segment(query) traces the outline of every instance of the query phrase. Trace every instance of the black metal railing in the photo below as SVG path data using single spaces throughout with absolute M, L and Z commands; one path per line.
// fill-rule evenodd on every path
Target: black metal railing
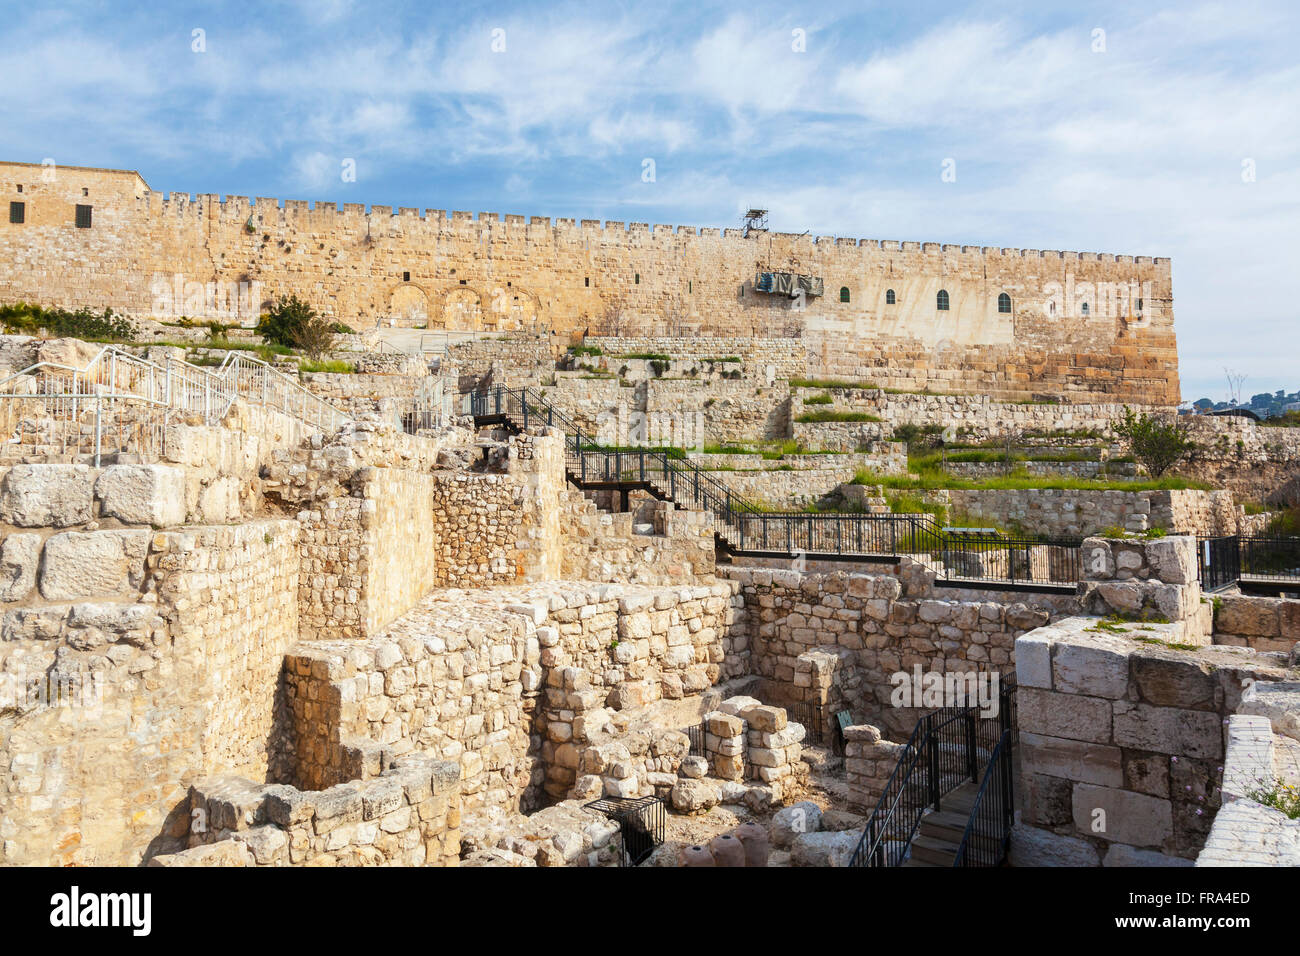
M 928 514 L 859 514 L 768 511 L 733 491 L 724 481 L 674 451 L 662 449 L 603 449 L 573 421 L 531 388 L 498 388 L 462 394 L 462 412 L 484 421 L 508 421 L 518 428 L 546 424 L 565 432 L 565 468 L 571 479 L 581 486 L 639 486 L 684 508 L 706 511 L 714 518 L 714 530 L 734 552 L 848 556 L 910 556 L 935 571 L 937 578 L 948 582 L 987 581 L 1026 585 L 1039 584 L 1075 585 L 1079 579 L 1081 540 L 974 532 L 942 527 Z
M 1202 589 L 1206 591 L 1215 591 L 1235 584 L 1252 582 L 1263 583 L 1300 584 L 1300 537 L 1275 535 L 1233 535 L 1204 537 L 1198 540 L 1198 573 Z
M 867 823 L 849 865 L 857 867 L 894 867 L 904 863 L 922 818 L 929 812 L 942 810 L 942 799 L 967 781 L 976 781 L 1000 741 L 1011 734 L 1014 723 L 1014 683 L 1000 689 L 997 714 L 981 718 L 979 705 L 943 708 L 923 716 L 917 723 Z
M 1198 575 L 1202 589 L 1206 591 L 1215 591 L 1236 583 L 1240 577 L 1241 559 L 1238 536 L 1202 537 L 1198 542 Z
M 1285 583 L 1300 582 L 1300 536 L 1260 536 L 1239 536 L 1240 575 L 1242 579 Z
M 663 800 L 654 796 L 637 798 L 606 797 L 584 804 L 586 808 L 597 811 L 619 824 L 621 850 L 620 865 L 624 867 L 634 867 L 645 861 L 655 849 L 665 841 L 665 806 Z
M 998 866 L 1005 860 L 1009 843 L 1014 811 L 1012 756 L 1012 731 L 1008 729 L 1003 731 L 990 756 L 965 829 L 954 858 L 954 867 Z

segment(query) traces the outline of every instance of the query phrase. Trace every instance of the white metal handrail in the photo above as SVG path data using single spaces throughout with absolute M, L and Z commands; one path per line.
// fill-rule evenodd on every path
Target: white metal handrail
M 53 362 L 40 362 L 0 380 L 0 398 L 36 398 L 46 396 L 73 399 L 130 400 L 202 416 L 207 424 L 215 424 L 225 418 L 237 397 L 288 414 L 321 429 L 333 431 L 351 418 L 311 393 L 294 380 L 257 359 L 231 351 L 215 370 L 177 360 L 162 366 L 137 357 L 112 346 L 106 346 L 82 369 Z

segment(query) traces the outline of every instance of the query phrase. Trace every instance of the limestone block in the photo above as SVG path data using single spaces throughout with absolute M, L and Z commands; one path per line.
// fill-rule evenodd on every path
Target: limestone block
M 1132 669 L 1135 683 L 1143 701 L 1156 706 L 1206 710 L 1215 709 L 1216 683 L 1208 665 L 1175 651 L 1164 654 L 1152 653 L 1135 654 L 1132 659 Z
M 1215 614 L 1214 626 L 1216 631 L 1234 635 L 1270 637 L 1279 634 L 1279 607 L 1281 602 L 1274 599 L 1247 597 L 1223 597 Z
M 32 464 L 12 466 L 0 481 L 0 521 L 22 527 L 66 527 L 91 521 L 95 470 L 88 465 Z
M 1069 740 L 1030 733 L 1021 733 L 1021 757 L 1023 772 L 1044 775 L 1107 786 L 1122 787 L 1124 780 L 1120 748 L 1112 746 Z
M 1193 537 L 1182 536 L 1151 540 L 1146 547 L 1146 558 L 1152 569 L 1161 581 L 1168 584 L 1183 585 L 1198 581 L 1198 566 L 1196 550 L 1196 541 Z
M 1105 700 L 1076 696 L 1031 688 L 1018 691 L 1018 720 L 1021 731 L 1068 739 L 1100 743 L 1111 743 L 1111 703 Z
M 680 766 L 679 772 L 681 776 L 693 779 L 698 779 L 702 778 L 707 774 L 708 768 L 708 763 L 703 757 L 697 756 L 687 756 L 682 759 Z
M 1102 861 L 1103 867 L 1190 867 L 1195 864 L 1192 860 L 1168 855 L 1157 851 L 1139 849 L 1123 844 L 1116 843 L 1109 847 Z
M 795 836 L 791 844 L 791 861 L 793 866 L 836 867 L 847 867 L 861 839 L 861 833 L 852 831 L 802 833 Z
M 150 531 L 115 531 L 65 532 L 51 537 L 46 543 L 40 567 L 39 586 L 42 596 L 49 600 L 67 600 L 124 594 L 139 587 L 143 576 L 145 558 L 149 547 Z
M 1017 822 L 1012 829 L 1009 852 L 1009 863 L 1016 867 L 1095 867 L 1100 865 L 1100 856 L 1096 848 L 1088 841 L 1075 837 L 1059 835 L 1051 831 Z
M 1026 773 L 1024 777 L 1024 802 L 1023 819 L 1026 824 L 1045 827 L 1059 827 L 1069 825 L 1072 819 L 1072 782 L 1063 778 Z
M 696 813 L 710 809 L 720 802 L 721 796 L 716 786 L 703 780 L 680 778 L 671 791 L 671 800 L 675 809 L 683 813 Z
M 786 711 L 778 707 L 761 705 L 754 707 L 750 707 L 742 711 L 739 716 L 747 722 L 751 730 L 773 733 L 783 730 L 787 723 Z
M 1160 846 L 1173 835 L 1172 807 L 1168 800 L 1120 789 L 1080 783 L 1075 785 L 1072 798 L 1072 814 L 1075 827 L 1078 832 L 1113 842 L 1125 843 L 1138 847 Z
M 773 815 L 770 826 L 770 836 L 772 845 L 781 848 L 789 848 L 797 835 L 817 832 L 821 827 L 822 812 L 819 806 L 809 801 L 802 801 L 789 807 L 785 807 Z
M 1128 653 L 1120 641 L 1104 635 L 1094 638 L 1089 635 L 1072 638 L 1069 642 L 1058 642 L 1054 649 L 1053 660 L 1053 687 L 1057 692 L 1112 699 L 1124 698 L 1128 689 Z
M 1051 632 L 1032 631 L 1016 639 L 1015 648 L 1015 657 L 1017 685 L 1022 688 L 1032 687 L 1050 690 L 1052 686 L 1052 674 L 1051 651 L 1053 640 Z
M 20 601 L 27 596 L 35 585 L 41 547 L 41 540 L 38 535 L 30 533 L 16 533 L 6 537 L 0 548 L 0 602 Z
M 99 499 L 101 514 L 129 524 L 146 524 L 163 527 L 182 524 L 186 521 L 185 474 L 181 468 L 163 465 L 114 465 L 105 469 L 95 483 L 95 496 Z
M 1114 743 L 1124 747 L 1179 756 L 1212 759 L 1222 756 L 1223 750 L 1222 722 L 1216 712 L 1191 710 L 1169 707 L 1160 707 L 1117 700 L 1114 705 Z
M 256 865 L 256 861 L 249 847 L 242 842 L 234 840 L 224 840 L 217 842 L 188 849 L 177 853 L 157 855 L 149 860 L 148 865 L 152 867 L 243 867 Z

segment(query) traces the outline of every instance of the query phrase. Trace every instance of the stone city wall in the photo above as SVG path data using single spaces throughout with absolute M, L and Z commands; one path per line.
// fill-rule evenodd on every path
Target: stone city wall
M 0 164 L 0 188 L 11 195 L 24 186 L 25 222 L 0 224 L 0 299 L 122 312 L 250 322 L 274 295 L 296 293 L 321 312 L 359 328 L 375 323 L 427 326 L 432 329 L 555 331 L 557 340 L 590 332 L 738 337 L 776 330 L 807 350 L 807 372 L 874 380 L 882 386 L 1031 398 L 1036 395 L 1166 404 L 1179 400 L 1170 261 L 1150 257 L 764 233 L 758 244 L 742 230 L 452 212 L 288 200 L 156 192 L 134 172 L 64 167 L 49 181 L 40 165 Z M 757 274 L 768 269 L 814 275 L 824 280 L 825 295 L 794 298 L 757 292 Z M 74 228 L 73 206 L 93 206 L 92 228 Z

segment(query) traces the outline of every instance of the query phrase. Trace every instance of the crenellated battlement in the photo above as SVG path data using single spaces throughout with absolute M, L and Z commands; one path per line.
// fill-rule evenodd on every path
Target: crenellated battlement
M 351 221 L 392 219 L 413 220 L 442 227 L 473 226 L 503 227 L 514 231 L 523 226 L 525 231 L 550 230 L 560 234 L 598 235 L 619 240 L 631 235 L 667 240 L 676 237 L 706 237 L 745 241 L 744 230 L 736 228 L 602 220 L 504 214 L 492 211 L 470 212 L 347 203 L 325 200 L 311 201 L 258 196 L 254 201 L 239 195 L 164 193 L 151 191 L 137 201 L 143 213 L 151 215 L 246 220 L 249 214 L 265 216 L 268 209 L 275 209 L 281 223 L 291 217 L 333 217 L 337 220 Z M 1126 254 L 972 245 L 909 240 L 897 240 L 772 232 L 764 234 L 774 242 L 811 251 L 859 249 L 888 253 L 1052 260 L 1170 267 L 1170 258 Z

